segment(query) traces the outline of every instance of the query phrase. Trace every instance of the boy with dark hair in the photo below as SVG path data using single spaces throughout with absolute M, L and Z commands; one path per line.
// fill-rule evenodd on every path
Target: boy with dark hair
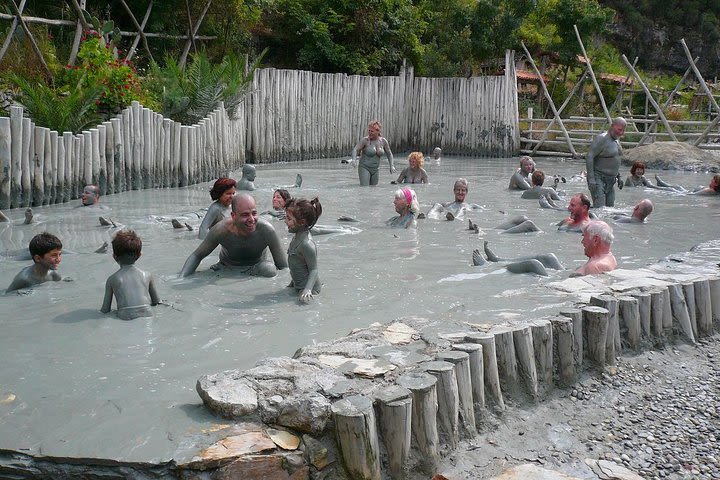
M 9 292 L 49 281 L 57 281 L 61 280 L 60 274 L 56 271 L 62 259 L 62 242 L 55 236 L 47 232 L 43 232 L 34 236 L 29 243 L 29 250 L 34 263 L 33 265 L 26 267 L 17 274 L 6 291 Z
M 158 305 L 159 299 L 152 275 L 137 268 L 134 264 L 141 255 L 142 241 L 133 230 L 124 230 L 117 233 L 112 241 L 113 257 L 120 266 L 119 270 L 108 278 L 106 283 L 105 296 L 100 312 L 106 313 L 111 310 L 113 294 L 116 299 L 118 317 L 124 320 L 131 320 L 135 318 L 151 316 L 150 306 Z

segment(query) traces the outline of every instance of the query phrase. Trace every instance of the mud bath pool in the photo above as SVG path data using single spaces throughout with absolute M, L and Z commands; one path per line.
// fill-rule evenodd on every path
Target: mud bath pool
M 154 462 L 175 458 L 179 463 L 197 453 L 196 435 L 222 421 L 208 413 L 194 389 L 200 375 L 233 368 L 249 368 L 262 357 L 290 355 L 301 346 L 342 336 L 353 328 L 415 316 L 433 319 L 465 319 L 477 323 L 493 323 L 552 314 L 575 299 L 546 285 L 564 278 L 585 260 L 579 234 L 557 232 L 554 224 L 568 214 L 539 208 L 537 201 L 520 199 L 520 193 L 505 190 L 517 159 L 445 159 L 441 166 L 426 164 L 432 184 L 415 186 L 423 212 L 435 202 L 451 201 L 454 178 L 466 177 L 471 185 L 467 200 L 484 208 L 470 216 L 484 231 L 479 235 L 467 231 L 467 221 L 421 220 L 417 231 L 385 228 L 384 221 L 394 215 L 392 176 L 383 165 L 378 188 L 359 188 L 355 169 L 339 165 L 339 158 L 259 167 L 254 195 L 260 211 L 269 209 L 273 188 L 293 183 L 298 170 L 304 175 L 303 187 L 291 193 L 306 197 L 320 196 L 324 211 L 320 223 L 333 225 L 341 214 L 356 217 L 359 233 L 316 236 L 323 291 L 309 306 L 301 306 L 285 287 L 290 280 L 287 269 L 272 279 L 247 277 L 208 270 L 217 260 L 217 250 L 203 261 L 195 275 L 181 281 L 176 274 L 191 251 L 198 245 L 197 231 L 173 230 L 169 220 L 176 217 L 197 227 L 201 220 L 193 213 L 209 206 L 208 183 L 182 188 L 126 192 L 101 198 L 106 209 L 76 207 L 80 202 L 35 208 L 35 224 L 21 226 L 21 209 L 6 212 L 13 223 L 0 225 L 0 271 L 3 291 L 16 273 L 30 261 L 14 258 L 13 251 L 26 249 L 31 236 L 46 229 L 61 238 L 67 251 L 59 271 L 74 281 L 45 284 L 27 292 L 0 296 L 0 350 L 4 368 L 0 373 L 0 400 L 14 394 L 16 400 L 0 404 L 0 448 L 53 456 L 110 458 L 123 461 Z M 657 207 L 646 225 L 616 224 L 614 252 L 622 268 L 642 267 L 717 237 L 720 198 L 689 196 L 627 187 L 617 194 L 617 208 L 631 208 L 640 198 L 650 197 Z M 155 274 L 163 305 L 154 308 L 155 317 L 127 322 L 99 312 L 106 278 L 118 268 L 110 254 L 93 253 L 116 230 L 98 225 L 100 214 L 137 231 L 145 243 L 138 266 Z M 566 267 L 566 271 L 549 271 L 550 278 L 508 274 L 499 265 L 471 266 L 471 252 L 487 240 L 498 255 L 507 257 L 554 251 Z M 492 227 L 519 213 L 531 218 L 544 232 L 513 235 L 502 234 Z M 539 169 L 569 178 L 585 167 L 581 161 L 539 160 Z M 663 179 L 690 187 L 708 183 L 709 174 L 662 171 Z M 286 247 L 290 238 L 283 222 L 272 220 Z M 585 190 L 583 181 L 560 185 L 569 194 Z M 398 154 L 397 166 L 403 168 L 406 156 Z

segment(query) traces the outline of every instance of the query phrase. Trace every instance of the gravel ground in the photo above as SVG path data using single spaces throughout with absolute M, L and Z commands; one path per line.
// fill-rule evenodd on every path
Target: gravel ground
M 555 390 L 548 399 L 535 405 L 510 405 L 506 413 L 499 417 L 488 415 L 482 434 L 465 442 L 444 460 L 439 471 L 448 479 L 489 478 L 514 465 L 532 463 L 579 478 L 594 479 L 598 478 L 586 463 L 586 459 L 608 460 L 631 470 L 646 479 L 720 479 L 720 339 L 717 335 L 694 346 L 681 344 L 618 358 L 617 371 L 594 376 L 587 374 L 572 388 Z

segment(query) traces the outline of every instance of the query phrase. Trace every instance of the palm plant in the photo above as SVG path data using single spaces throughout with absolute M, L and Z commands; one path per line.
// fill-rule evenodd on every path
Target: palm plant
M 245 61 L 234 54 L 227 54 L 220 64 L 213 65 L 203 51 L 192 56 L 192 60 L 186 70 L 182 70 L 174 59 L 167 57 L 165 68 L 154 64 L 152 68 L 152 76 L 160 96 L 164 115 L 184 124 L 194 124 L 212 112 L 223 101 L 230 118 L 236 118 L 237 108 L 242 102 L 252 81 L 254 72 L 266 52 L 262 52 L 249 66 L 246 74 Z
M 76 86 L 68 92 L 59 91 L 43 83 L 33 83 L 22 77 L 14 75 L 10 77 L 12 83 L 21 90 L 15 101 L 22 106 L 36 125 L 48 128 L 61 133 L 66 131 L 78 133 L 87 128 L 99 124 L 100 120 L 95 110 L 96 103 L 103 89 L 96 87 L 82 89 Z

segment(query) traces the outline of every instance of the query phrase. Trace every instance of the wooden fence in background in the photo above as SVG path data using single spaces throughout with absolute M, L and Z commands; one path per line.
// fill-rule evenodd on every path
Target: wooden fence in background
M 505 75 L 467 78 L 415 78 L 411 69 L 404 69 L 397 77 L 369 77 L 270 69 L 256 71 L 252 90 L 240 106 L 235 119 L 231 119 L 222 105 L 196 125 L 186 126 L 165 118 L 135 102 L 115 118 L 77 135 L 67 132 L 61 134 L 33 124 L 20 107 L 11 107 L 10 117 L 0 117 L 0 209 L 42 205 L 69 201 L 79 197 L 85 184 L 98 184 L 102 194 L 138 189 L 183 186 L 215 179 L 239 168 L 245 161 L 262 163 L 348 155 L 358 140 L 365 135 L 368 121 L 378 118 L 383 124 L 383 133 L 395 151 L 415 150 L 428 151 L 438 145 L 447 153 L 481 156 L 511 156 L 519 146 L 517 95 L 513 53 L 507 52 Z

